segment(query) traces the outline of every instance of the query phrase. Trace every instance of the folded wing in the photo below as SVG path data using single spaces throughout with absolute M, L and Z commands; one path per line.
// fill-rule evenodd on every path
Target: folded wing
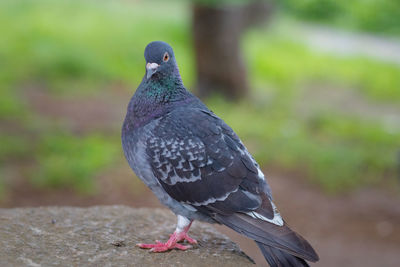
M 303 259 L 312 261 L 316 261 L 318 257 L 308 242 L 288 227 L 284 222 L 273 202 L 269 187 L 258 165 L 248 152 L 232 129 L 211 112 L 206 109 L 177 109 L 160 119 L 147 140 L 146 151 L 153 174 L 157 178 L 164 189 L 172 198 L 210 216 L 216 221 L 229 227 L 255 240 L 269 263 L 273 266 L 286 266 L 284 262 L 293 264 L 288 266 L 307 266 Z

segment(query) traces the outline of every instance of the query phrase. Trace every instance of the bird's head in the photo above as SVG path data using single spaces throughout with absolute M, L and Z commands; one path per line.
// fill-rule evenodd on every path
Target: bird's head
M 170 45 L 164 42 L 160 41 L 155 41 L 150 43 L 146 46 L 144 54 L 146 62 L 146 78 L 149 79 L 156 73 L 164 74 L 168 74 L 172 72 L 176 67 L 176 63 L 174 55 L 173 50 Z

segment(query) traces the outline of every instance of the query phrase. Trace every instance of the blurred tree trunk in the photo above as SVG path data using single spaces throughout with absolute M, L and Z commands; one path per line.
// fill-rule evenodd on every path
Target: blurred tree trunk
M 197 77 L 197 82 L 196 89 L 200 97 L 206 97 L 212 92 L 218 92 L 231 99 L 237 99 L 244 96 L 248 93 L 248 85 L 246 69 L 240 50 L 240 38 L 243 31 L 250 26 L 265 21 L 269 16 L 273 10 L 273 6 L 270 1 L 257 0 L 249 2 L 248 4 L 232 6 L 226 5 L 212 5 L 210 6 L 195 2 L 193 6 L 193 23 L 194 45 L 196 57 Z

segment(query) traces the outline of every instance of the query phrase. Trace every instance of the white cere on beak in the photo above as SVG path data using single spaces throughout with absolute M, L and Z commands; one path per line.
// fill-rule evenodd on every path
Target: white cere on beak
M 146 65 L 147 75 L 146 75 L 148 80 L 156 71 L 159 66 L 159 64 L 155 63 L 148 63 Z
M 161 65 L 159 65 L 156 63 L 150 63 L 150 62 L 146 64 L 146 75 L 147 79 L 151 79 L 150 78 L 157 70 L 157 68 Z
M 156 63 L 147 63 L 146 65 L 146 69 L 149 70 L 153 70 L 159 67 L 160 66 Z

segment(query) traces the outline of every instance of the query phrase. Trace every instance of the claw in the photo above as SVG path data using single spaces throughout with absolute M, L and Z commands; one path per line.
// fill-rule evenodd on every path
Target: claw
M 170 246 L 166 243 L 165 244 L 157 245 L 150 249 L 150 252 L 165 252 L 171 250 L 175 248 L 176 249 L 185 251 L 186 250 L 190 248 L 192 248 L 192 246 L 188 245 L 182 245 L 178 243 L 175 244 Z
M 197 244 L 198 242 L 194 239 L 188 236 L 188 234 L 184 232 L 178 233 L 174 232 L 166 243 L 163 243 L 158 240 L 155 241 L 155 244 L 145 244 L 141 243 L 137 244 L 138 247 L 146 249 L 150 249 L 150 252 L 163 252 L 174 249 L 182 250 L 186 250 L 192 248 L 192 246 L 190 245 L 184 245 L 177 243 L 186 240 L 188 243 L 193 244 Z
M 185 233 L 182 239 L 178 241 L 183 241 L 185 240 L 189 242 L 191 244 L 198 244 L 197 240 L 194 239 L 190 237 Z
M 191 244 L 197 244 L 198 242 L 187 234 L 192 223 L 193 222 L 183 217 L 178 215 L 178 225 L 176 231 L 170 235 L 169 240 L 165 243 L 163 243 L 158 240 L 155 241 L 155 244 L 146 244 L 140 243 L 136 245 L 141 248 L 150 249 L 150 252 L 163 252 L 174 249 L 183 250 L 187 250 L 193 247 L 190 245 L 184 245 L 177 243 L 182 241 L 186 241 Z M 180 220 L 187 224 L 183 225 L 185 226 L 180 228 Z

